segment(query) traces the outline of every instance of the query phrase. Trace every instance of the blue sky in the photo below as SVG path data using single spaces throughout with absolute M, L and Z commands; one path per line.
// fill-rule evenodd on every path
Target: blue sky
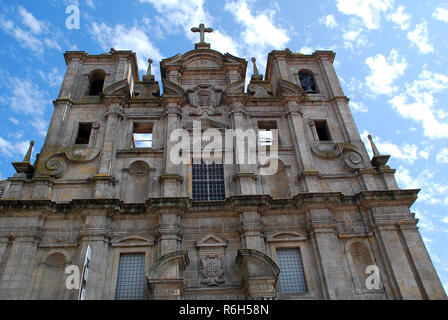
M 237 0 L 215 1 L 187 0 L 165 0 L 105 1 L 89 0 L 7 1 L 3 0 L 0 5 L 0 112 L 0 175 L 3 179 L 14 175 L 14 170 L 10 163 L 22 159 L 31 139 L 36 141 L 34 156 L 42 146 L 53 109 L 52 102 L 57 96 L 65 70 L 63 52 L 70 50 L 82 50 L 92 54 L 107 52 L 112 48 L 134 50 L 137 54 L 141 75 L 146 71 L 148 58 L 152 58 L 156 79 L 160 80 L 159 63 L 161 59 L 191 50 L 199 35 L 190 32 L 190 28 L 202 22 L 215 29 L 214 34 L 206 34 L 206 41 L 211 43 L 213 49 L 246 58 L 256 57 L 259 69 L 263 74 L 268 53 L 274 49 L 281 50 L 287 48 L 295 52 L 310 53 L 317 49 L 336 51 L 335 66 L 345 94 L 351 99 L 350 106 L 361 136 L 367 143 L 367 133 L 372 134 L 381 153 L 393 155 L 388 165 L 397 170 L 396 178 L 401 188 L 422 188 L 419 198 L 412 208 L 420 220 L 419 226 L 426 245 L 444 286 L 448 290 L 448 212 L 448 55 L 442 53 L 448 51 L 448 1 L 382 0 L 335 0 L 311 1 L 293 0 L 273 1 Z M 75 4 L 80 9 L 80 29 L 66 29 L 67 6 Z

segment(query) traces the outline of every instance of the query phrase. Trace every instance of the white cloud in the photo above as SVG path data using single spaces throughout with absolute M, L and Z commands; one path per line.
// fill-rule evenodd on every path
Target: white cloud
M 310 47 L 305 46 L 299 49 L 299 51 L 300 53 L 305 54 L 311 54 L 315 51 Z
M 60 87 L 60 84 L 61 86 L 63 80 L 63 76 L 59 71 L 57 68 L 53 68 L 51 72 L 45 73 L 43 71 L 39 70 L 38 73 L 45 82 L 51 87 Z
M 0 29 L 14 38 L 18 42 L 20 46 L 26 49 L 29 49 L 38 55 L 42 55 L 45 48 L 55 49 L 60 51 L 62 50 L 57 40 L 60 36 L 58 30 L 54 28 L 50 30 L 49 25 L 43 22 L 38 20 L 29 12 L 24 7 L 19 7 L 19 16 L 16 20 L 20 20 L 21 25 L 27 28 L 22 28 L 19 24 L 7 19 L 0 15 Z
M 356 47 L 362 47 L 367 45 L 368 43 L 367 37 L 363 34 L 363 28 L 358 28 L 344 32 L 343 37 L 344 43 L 344 47 L 346 48 L 353 49 Z
M 433 16 L 436 19 L 444 22 L 448 22 L 448 9 L 439 7 L 434 11 Z
M 9 116 L 9 120 L 15 124 L 15 125 L 19 124 L 19 122 L 16 118 L 10 117 Z
M 368 57 L 364 62 L 370 67 L 370 75 L 366 77 L 366 86 L 375 94 L 390 94 L 396 91 L 397 87 L 393 85 L 394 81 L 405 72 L 407 65 L 405 58 L 400 58 L 400 57 L 396 49 L 392 49 L 387 59 L 382 53 L 372 57 Z
M 329 28 L 334 28 L 338 26 L 338 23 L 337 23 L 334 15 L 328 15 L 324 17 L 323 17 L 318 21 L 323 24 L 324 24 Z
M 357 102 L 351 101 L 350 104 L 351 110 L 354 112 L 367 112 L 368 110 L 368 109 L 365 105 L 365 104 L 361 102 Z
M 0 137 L 0 153 L 9 158 L 11 158 L 15 156 L 24 156 L 26 153 L 29 147 L 29 141 L 20 141 L 15 143 L 4 139 L 4 138 Z
M 9 81 L 11 85 L 11 96 L 6 97 L 12 110 L 18 113 L 25 114 L 42 115 L 46 109 L 46 105 L 51 101 L 48 99 L 46 99 L 47 94 L 43 91 L 33 82 L 29 80 L 25 80 L 17 78 L 10 78 Z
M 411 15 L 404 12 L 405 7 L 403 6 L 399 6 L 396 11 L 388 16 L 387 18 L 397 24 L 402 30 L 406 30 L 409 29 L 410 25 Z
M 38 20 L 29 12 L 24 8 L 23 7 L 19 7 L 19 12 L 22 18 L 22 23 L 28 27 L 34 34 L 40 34 L 45 27 L 44 23 Z
M 418 151 L 418 146 L 414 144 L 404 143 L 400 146 L 391 142 L 386 141 L 382 141 L 381 137 L 374 137 L 373 139 L 377 148 L 381 154 L 385 155 L 386 154 L 391 155 L 392 158 L 399 159 L 411 163 L 418 159 L 420 155 Z M 361 137 L 364 143 L 367 147 L 370 157 L 372 157 L 373 153 L 371 149 L 370 143 L 367 137 L 369 133 L 365 130 L 361 133 Z
M 92 24 L 92 28 L 91 32 L 93 36 L 99 43 L 103 50 L 107 50 L 113 47 L 117 50 L 131 50 L 137 53 L 139 68 L 142 70 L 146 70 L 148 65 L 147 61 L 150 57 L 155 62 L 162 60 L 163 56 L 159 50 L 149 39 L 145 32 L 137 27 L 138 26 L 129 27 L 119 24 L 112 27 L 109 26 L 104 23 L 99 24 L 95 22 Z
M 235 16 L 236 20 L 246 28 L 241 33 L 241 37 L 247 45 L 257 47 L 267 48 L 270 47 L 280 49 L 284 48 L 290 39 L 286 29 L 276 26 L 273 21 L 274 19 L 275 11 L 270 10 L 257 14 L 253 14 L 249 8 L 246 1 L 242 0 L 237 2 L 226 2 L 225 9 Z
M 429 53 L 434 51 L 433 45 L 429 42 L 428 35 L 428 30 L 427 23 L 425 22 L 420 23 L 422 24 L 417 24 L 414 30 L 407 33 L 408 39 L 414 44 L 418 47 L 420 53 L 424 54 Z
M 406 92 L 400 94 L 388 101 L 396 111 L 405 118 L 411 119 L 422 124 L 426 136 L 433 138 L 437 138 L 448 137 L 448 123 L 439 121 L 436 116 L 437 112 L 435 108 L 437 101 L 434 96 L 436 94 L 448 89 L 448 76 L 431 72 L 426 70 L 423 70 L 418 79 L 411 84 L 406 84 Z
M 390 9 L 392 5 L 390 0 L 337 0 L 337 7 L 339 11 L 347 15 L 353 15 L 361 19 L 364 26 L 368 29 L 378 29 L 380 25 L 381 13 L 385 12 Z
M 93 0 L 86 0 L 86 5 L 91 8 L 94 9 L 95 7 Z
M 442 163 L 448 163 L 448 148 L 443 148 L 443 149 L 439 151 L 439 152 L 436 156 L 436 158 L 437 162 Z
M 399 166 L 395 175 L 397 182 L 401 188 L 408 189 L 421 189 L 421 190 L 418 196 L 418 202 L 425 202 L 431 204 L 443 204 L 448 194 L 448 187 L 447 183 L 443 182 L 439 182 L 435 180 L 436 174 L 434 170 L 428 169 L 424 170 L 420 170 L 418 174 L 415 176 L 411 173 L 409 169 Z

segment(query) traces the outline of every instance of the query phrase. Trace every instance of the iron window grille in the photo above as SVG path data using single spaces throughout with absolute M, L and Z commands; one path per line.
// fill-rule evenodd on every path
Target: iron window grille
M 117 282 L 116 295 L 116 300 L 140 300 L 144 298 L 145 278 L 145 274 L 144 270 L 145 264 L 145 253 L 127 253 L 125 254 L 120 254 Z
M 216 163 L 208 164 L 203 163 L 199 164 L 192 164 L 192 181 L 193 201 L 214 201 L 225 200 L 225 196 L 224 173 L 223 164 L 214 164 Z
M 277 258 L 277 262 L 281 272 L 279 276 L 280 284 L 280 292 L 285 294 L 298 293 L 302 293 L 307 292 L 307 288 L 305 279 L 300 250 L 299 248 L 284 248 L 282 249 L 277 249 L 276 252 Z

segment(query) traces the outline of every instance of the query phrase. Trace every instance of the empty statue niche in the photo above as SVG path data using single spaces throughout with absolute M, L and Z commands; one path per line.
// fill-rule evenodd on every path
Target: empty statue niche
M 35 286 L 33 286 L 37 289 L 33 292 L 33 299 L 52 300 L 56 300 L 61 299 L 65 289 L 64 272 L 67 259 L 65 255 L 59 252 L 55 252 L 46 257 L 46 259 L 40 264 L 37 274 L 36 272 Z
M 265 177 L 266 185 L 269 189 L 273 198 L 276 199 L 288 199 L 291 195 L 290 186 L 287 169 L 289 168 L 289 166 L 285 166 L 283 162 L 279 158 L 278 165 L 276 173 L 272 175 L 266 175 Z
M 144 203 L 148 197 L 148 193 L 150 185 L 151 177 L 150 178 L 151 169 L 149 165 L 144 161 L 138 160 L 131 163 L 128 169 L 124 170 L 128 173 L 124 177 L 126 181 L 123 185 L 122 193 L 123 197 L 127 203 Z
M 106 74 L 104 70 L 99 69 L 91 72 L 89 76 L 90 82 L 89 96 L 96 96 L 100 94 L 103 90 L 105 79 Z
M 298 74 L 301 85 L 303 89 L 306 93 L 317 93 L 317 88 L 314 76 L 312 72 L 308 70 L 300 70 Z
M 92 123 L 79 123 L 78 131 L 77 136 L 75 142 L 76 145 L 87 145 L 90 143 L 90 139 L 92 128 Z
M 133 125 L 132 144 L 132 148 L 152 148 L 153 142 L 153 123 L 149 122 L 134 122 Z
M 326 120 L 316 120 L 315 122 L 315 126 L 317 133 L 317 134 L 319 141 L 330 141 L 331 139 L 331 138 Z
M 261 146 L 271 146 L 273 142 L 273 134 L 272 130 L 274 130 L 278 129 L 277 126 L 277 122 L 274 120 L 262 120 L 264 121 L 259 121 L 257 122 L 258 128 L 258 135 L 259 141 Z

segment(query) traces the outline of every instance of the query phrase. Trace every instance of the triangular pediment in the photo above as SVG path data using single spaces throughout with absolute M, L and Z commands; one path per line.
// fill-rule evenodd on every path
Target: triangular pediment
M 215 235 L 211 234 L 207 234 L 207 235 L 201 238 L 200 240 L 196 241 L 196 246 L 199 247 L 215 247 L 213 248 L 220 247 L 227 247 L 228 243 L 228 241 L 221 238 Z
M 228 124 L 219 121 L 208 119 L 210 118 L 201 118 L 200 120 L 196 120 L 201 123 L 201 130 L 205 130 L 214 128 L 215 129 L 221 130 L 228 129 Z M 194 123 L 193 121 L 184 125 L 183 128 L 186 130 L 193 130 L 193 125 L 194 125 L 196 121 Z

